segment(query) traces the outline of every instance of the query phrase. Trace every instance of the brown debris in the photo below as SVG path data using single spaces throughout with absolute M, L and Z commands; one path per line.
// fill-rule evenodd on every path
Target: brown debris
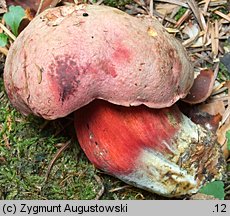
M 203 102 L 211 95 L 213 87 L 215 80 L 214 74 L 212 70 L 208 69 L 204 70 L 201 70 L 200 74 L 198 75 L 194 81 L 194 83 L 189 93 L 183 101 L 184 101 L 190 104 L 197 104 Z
M 214 116 L 210 119 L 214 120 L 214 126 L 218 139 L 218 140 L 223 147 L 225 158 L 229 157 L 229 150 L 227 150 L 226 133 L 230 128 L 230 85 L 228 80 L 219 82 L 218 74 L 220 69 L 219 66 L 220 58 L 223 57 L 226 52 L 229 52 L 229 48 L 227 49 L 223 45 L 226 40 L 230 37 L 230 13 L 226 14 L 222 9 L 229 9 L 226 5 L 229 1 L 225 0 L 205 0 L 201 1 L 189 0 L 155 0 L 153 11 L 161 3 L 161 8 L 165 5 L 170 4 L 174 6 L 181 6 L 185 8 L 185 12 L 176 23 L 171 22 L 165 18 L 168 17 L 174 20 L 175 14 L 171 13 L 164 13 L 164 17 L 154 14 L 156 16 L 160 19 L 165 26 L 168 32 L 173 34 L 178 37 L 187 50 L 195 67 L 195 72 L 203 71 L 195 80 L 194 85 L 189 95 L 184 100 L 192 104 L 200 103 L 197 105 L 193 105 L 199 110 L 198 114 L 203 112 L 203 118 L 207 113 L 207 116 Z M 205 117 L 200 124 L 204 124 L 208 117 Z M 193 120 L 200 120 L 197 115 Z M 212 18 L 218 15 L 219 19 Z M 207 72 L 207 68 L 209 68 L 210 72 Z M 202 90 L 195 91 L 197 88 Z M 158 10 L 162 13 L 162 9 Z M 194 115 L 194 109 L 192 111 Z M 211 123 L 210 120 L 207 122 Z
M 199 25 L 202 30 L 206 29 L 205 28 L 205 26 L 203 26 L 202 18 L 203 19 L 205 19 L 201 16 L 203 16 L 198 7 L 197 2 L 196 4 L 195 0 L 187 0 L 187 3 L 193 12 L 195 17 L 196 18 Z
M 61 0 L 26 0 L 28 1 L 20 0 L 6 0 L 7 6 L 12 5 L 19 5 L 26 9 L 28 9 L 28 8 L 38 13 L 39 13 L 46 9 L 50 7 L 53 7 L 57 5 Z
M 230 15 L 228 14 L 229 15 L 224 14 L 221 12 L 217 10 L 218 11 L 214 11 L 214 13 L 220 16 L 230 22 Z
M 0 0 L 0 14 L 7 12 L 7 10 L 6 1 L 4 0 Z
M 100 189 L 97 194 L 95 198 L 95 200 L 99 200 L 103 195 L 105 191 L 105 188 L 103 183 L 101 179 L 98 175 L 94 175 L 94 177 L 97 182 L 100 186 Z
M 213 196 L 200 193 L 199 193 L 192 195 L 190 198 L 190 200 L 219 200 Z

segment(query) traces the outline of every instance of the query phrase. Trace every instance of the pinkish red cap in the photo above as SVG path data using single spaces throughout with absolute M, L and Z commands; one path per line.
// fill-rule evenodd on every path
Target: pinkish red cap
M 66 6 L 50 9 L 45 11 L 35 18 L 31 22 L 15 41 L 8 54 L 5 66 L 4 77 L 6 90 L 13 105 L 24 114 L 34 113 L 47 119 L 53 119 L 65 116 L 77 109 L 84 106 L 96 98 L 103 99 L 112 103 L 124 106 L 136 106 L 143 104 L 152 108 L 169 107 L 181 98 L 186 96 L 193 82 L 193 68 L 190 63 L 183 47 L 174 37 L 169 35 L 159 22 L 153 18 L 136 18 L 112 7 L 89 5 L 81 5 L 77 6 Z

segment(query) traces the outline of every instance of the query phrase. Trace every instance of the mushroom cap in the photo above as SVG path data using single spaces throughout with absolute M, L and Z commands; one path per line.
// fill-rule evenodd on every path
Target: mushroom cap
M 186 96 L 193 83 L 193 69 L 183 47 L 173 36 L 169 35 L 160 23 L 154 18 L 139 18 L 131 16 L 117 9 L 105 6 L 85 5 L 72 5 L 48 9 L 33 19 L 23 32 L 19 36 L 11 47 L 6 60 L 4 75 L 5 88 L 13 105 L 25 115 L 32 113 L 47 119 L 53 119 L 65 116 L 96 99 L 102 99 L 123 106 L 137 106 L 143 104 L 152 108 L 158 108 L 169 107 L 181 98 Z

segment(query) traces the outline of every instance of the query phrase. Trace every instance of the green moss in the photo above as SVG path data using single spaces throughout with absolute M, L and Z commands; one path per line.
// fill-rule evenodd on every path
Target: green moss
M 226 8 L 228 8 L 227 5 L 224 5 L 217 10 L 221 12 L 222 12 L 222 13 L 227 15 L 229 12 L 230 11 Z M 220 20 L 218 19 L 223 18 L 221 17 L 213 12 L 212 12 L 210 16 L 210 20 Z
M 220 63 L 219 68 L 218 76 L 217 79 L 221 82 L 228 80 L 230 80 L 230 75 L 227 69 L 224 64 Z
M 187 8 L 183 7 L 181 7 L 175 16 L 174 19 L 177 21 L 182 17 L 187 10 Z
M 177 126 L 177 124 L 178 124 L 176 119 L 174 115 L 173 116 L 171 112 L 167 112 L 167 117 L 172 126 Z

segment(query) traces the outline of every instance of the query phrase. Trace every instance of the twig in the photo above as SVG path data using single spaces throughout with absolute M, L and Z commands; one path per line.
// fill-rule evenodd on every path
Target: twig
M 132 187 L 129 185 L 124 185 L 126 186 L 119 187 L 112 189 L 109 190 L 109 192 L 114 192 L 118 191 L 128 188 Z
M 62 128 L 61 128 L 54 133 L 54 137 L 55 137 L 59 134 L 66 128 L 71 124 L 73 123 L 73 122 L 72 118 L 71 120 L 67 122 L 63 127 L 61 124 Z
M 214 72 L 214 79 L 216 80 L 219 70 L 219 67 L 220 63 L 219 62 L 215 64 L 214 69 L 215 67 Z
M 213 58 L 215 59 L 217 57 L 218 53 L 219 42 L 218 37 L 219 35 L 218 22 L 216 19 L 214 25 L 212 22 L 211 27 L 211 42 L 212 50 Z
M 221 34 L 220 32 L 220 37 L 224 36 L 225 34 L 230 33 L 230 27 L 229 25 L 226 29 L 222 30 Z M 228 37 L 230 36 L 228 35 L 227 35 Z
M 46 183 L 49 177 L 49 175 L 56 160 L 60 157 L 61 153 L 65 151 L 66 149 L 70 147 L 71 141 L 71 140 L 68 141 L 58 150 L 49 164 L 45 177 L 45 181 Z
M 169 3 L 174 4 L 185 7 L 186 8 L 190 7 L 185 3 L 179 0 L 154 0 L 160 2 L 165 2 Z
M 218 11 L 214 11 L 214 13 L 225 19 L 230 22 L 230 16 L 227 15 L 222 13 L 223 12 Z
M 98 175 L 94 175 L 94 177 L 96 180 L 99 185 L 100 183 L 101 188 L 97 194 L 95 198 L 95 200 L 99 200 L 104 193 L 105 189 L 104 185 L 101 180 L 101 179 Z
M 166 28 L 168 27 L 164 28 L 168 31 L 166 32 L 172 33 L 176 33 L 180 32 L 178 29 L 174 28 Z
M 230 37 L 228 36 L 221 36 L 223 37 L 218 37 L 219 40 L 226 40 Z
M 0 24 L 0 28 L 2 28 L 3 32 L 4 30 L 6 34 L 14 41 L 16 40 L 16 37 L 11 33 L 9 29 L 7 29 L 1 22 Z
M 197 28 L 198 30 L 195 36 L 194 34 L 193 37 L 190 38 L 184 41 L 183 41 L 182 45 L 186 47 L 190 46 L 194 41 L 198 39 L 200 35 L 199 36 L 200 32 L 199 27 Z
M 226 121 L 229 117 L 230 115 L 230 106 L 228 106 L 224 113 L 224 114 L 220 123 L 220 126 L 222 126 Z
M 199 58 L 201 58 L 198 60 L 204 60 L 211 64 L 214 64 L 212 60 L 207 57 L 204 56 L 198 53 L 195 53 L 195 55 Z
M 40 133 L 43 129 L 44 131 L 44 128 L 52 121 L 46 120 L 45 120 L 43 124 L 40 126 L 39 131 Z
M 41 0 L 39 4 L 38 11 L 37 9 L 36 16 L 40 13 L 42 7 L 45 0 Z
M 217 1 L 211 1 L 210 4 L 211 7 L 216 6 L 221 6 L 227 4 L 227 1 L 229 0 L 219 0 Z
M 228 105 L 227 109 L 226 109 L 224 114 L 222 118 L 221 125 L 222 125 L 226 122 L 230 115 L 230 98 L 228 101 Z M 228 88 L 228 96 L 230 96 L 229 83 L 226 83 L 226 87 Z
M 212 92 L 212 96 L 215 95 L 222 93 L 228 89 L 228 88 L 224 86 L 226 84 L 225 80 L 224 82 L 220 83 L 218 86 L 214 87 Z
M 136 199 L 140 196 L 143 201 L 145 198 L 143 194 L 139 192 L 139 194 L 138 192 L 135 196 L 135 200 Z
M 47 8 L 47 6 L 50 8 L 54 7 L 62 0 L 55 0 L 51 1 L 49 5 L 45 6 L 45 8 L 41 8 L 45 5 L 46 5 L 46 4 L 45 0 L 41 0 L 37 11 L 36 13 L 36 17 L 41 11 L 42 10 L 43 10 Z
M 210 27 L 210 23 L 208 18 L 206 27 L 204 31 L 204 35 L 202 39 L 202 43 L 205 45 L 207 43 L 208 39 L 208 35 Z
M 211 97 L 211 101 L 223 101 L 230 100 L 230 96 L 223 96 L 221 97 L 217 95 L 218 96 L 215 96 Z
M 180 6 L 176 6 L 178 7 L 175 7 L 170 15 L 170 18 L 174 18 L 179 11 L 180 10 Z
M 186 20 L 187 20 L 191 13 L 191 12 L 189 9 L 187 10 L 186 11 L 182 16 L 177 22 L 175 26 L 175 28 L 179 28 L 184 22 Z
M 187 51 L 192 54 L 194 53 L 197 53 L 205 51 L 211 51 L 211 48 L 207 48 L 204 47 L 200 48 L 195 48 Z
M 207 11 L 211 0 L 205 0 L 205 4 L 203 8 L 203 11 L 204 15 L 207 15 Z
M 144 6 L 145 7 L 146 6 L 144 1 L 134 0 L 132 0 L 140 6 L 143 7 Z
M 187 3 L 193 12 L 195 17 L 196 17 L 198 23 L 201 29 L 204 30 L 205 28 L 203 25 L 201 18 L 201 16 L 198 6 L 194 0 L 187 0 Z
M 129 5 L 125 5 L 126 8 L 134 12 L 142 14 L 149 14 L 146 12 L 147 11 L 141 8 L 138 8 L 134 6 Z
M 153 15 L 153 11 L 154 7 L 153 0 L 150 0 L 149 8 L 149 12 L 152 17 Z
M 154 15 L 163 19 L 175 25 L 176 23 L 176 21 L 175 20 L 163 15 L 163 14 L 160 13 L 153 9 L 153 15 Z
M 215 30 L 214 25 L 212 22 L 210 26 L 211 28 L 210 27 L 211 31 L 211 41 L 212 53 L 214 57 L 216 52 L 215 42 L 214 37 L 215 39 Z
M 146 10 L 148 14 L 152 16 L 153 15 L 165 20 L 171 23 L 176 24 L 176 21 L 175 20 L 170 18 L 166 16 L 165 16 L 152 8 L 154 7 L 152 5 L 151 9 L 152 7 L 151 11 L 145 7 L 146 5 L 140 1 L 138 0 L 132 0 L 135 2 L 144 9 L 136 8 L 135 8 L 129 5 L 126 5 L 125 7 L 132 10 L 134 9 L 138 12 L 144 14 L 145 14 L 145 12 Z M 153 5 L 153 2 L 152 3 Z
M 223 87 L 223 88 L 215 90 L 215 88 L 213 91 L 211 96 L 215 96 L 223 93 L 228 89 L 227 87 Z
M 214 41 L 215 39 L 216 54 L 215 52 L 216 56 L 214 57 L 217 57 L 219 49 L 218 50 L 219 46 L 219 25 L 218 20 L 215 20 L 215 25 L 214 23 L 215 29 L 215 36 Z

